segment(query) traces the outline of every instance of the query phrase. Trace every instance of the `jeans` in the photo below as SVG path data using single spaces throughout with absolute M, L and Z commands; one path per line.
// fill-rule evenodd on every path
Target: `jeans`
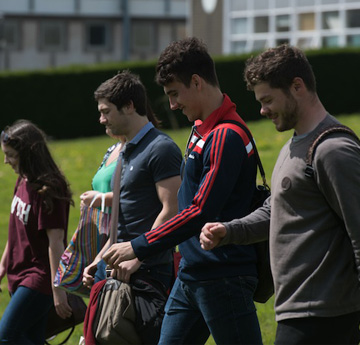
M 181 281 L 178 277 L 175 282 L 165 308 L 165 317 L 162 326 L 159 345 L 200 344 L 204 344 L 211 332 L 216 344 L 262 344 L 261 333 L 254 303 L 253 296 L 257 283 L 257 277 L 231 277 L 208 281 Z
M 95 284 L 100 281 L 106 279 L 106 270 L 105 270 L 107 265 L 106 264 L 104 260 L 102 260 L 98 262 L 97 267 L 96 274 L 95 272 L 94 279 L 94 284 Z
M 43 294 L 39 292 L 20 285 L 12 296 L 9 303 L 5 310 L 0 322 L 0 344 L 11 344 L 15 345 L 24 344 L 44 344 L 47 319 L 48 313 L 53 303 L 53 299 L 52 296 Z
M 309 317 L 283 320 L 278 322 L 275 343 L 277 345 L 289 345 L 322 344 L 326 345 L 333 344 L 348 344 L 357 345 L 360 341 L 360 333 L 359 329 L 360 319 L 360 312 L 356 312 L 335 317 Z

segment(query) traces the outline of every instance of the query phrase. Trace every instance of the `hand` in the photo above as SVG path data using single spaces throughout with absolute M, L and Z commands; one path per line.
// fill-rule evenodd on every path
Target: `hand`
M 99 193 L 98 191 L 90 190 L 91 191 L 87 191 L 80 195 L 81 204 L 83 204 L 89 207 L 91 202 L 97 193 L 98 195 Z M 93 207 L 100 207 L 101 205 L 101 198 L 99 195 L 93 204 Z
M 130 260 L 136 258 L 136 257 L 131 245 L 131 242 L 123 242 L 121 243 L 117 243 L 112 245 L 106 252 L 102 257 L 105 262 L 111 267 L 109 268 L 115 269 L 119 268 L 119 266 L 121 262 Z
M 84 268 L 83 275 L 82 282 L 83 280 L 83 285 L 90 289 L 94 283 L 94 277 L 97 270 L 97 265 L 100 260 L 101 259 L 95 259 L 91 264 Z
M 136 259 L 128 261 L 123 261 L 125 262 L 120 263 L 119 268 L 115 269 L 112 270 L 111 275 L 114 278 L 123 282 L 128 283 L 130 282 L 130 277 L 133 273 L 137 271 L 141 265 L 141 263 L 136 257 Z
M 202 229 L 200 236 L 200 242 L 202 249 L 206 250 L 210 250 L 217 246 L 223 237 L 225 237 L 227 231 L 224 225 L 220 223 L 206 223 Z
M 70 317 L 72 313 L 72 309 L 68 303 L 67 296 L 65 291 L 58 288 L 54 288 L 53 292 L 54 304 L 57 313 L 61 318 L 65 319 Z

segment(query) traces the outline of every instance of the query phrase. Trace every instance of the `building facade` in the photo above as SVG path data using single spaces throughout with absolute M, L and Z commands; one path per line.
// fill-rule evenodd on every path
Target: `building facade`
M 148 59 L 156 58 L 159 54 L 171 41 L 185 37 L 188 12 L 187 0 L 0 0 L 0 70 L 39 69 L 77 64 L 93 64 L 103 62 Z
M 360 0 L 204 0 L 198 1 L 194 0 L 191 7 L 192 14 L 196 21 L 192 20 L 191 34 L 200 36 L 209 44 L 213 36 L 208 31 L 204 32 L 200 29 L 208 22 L 212 30 L 220 32 L 217 36 L 222 38 L 216 40 L 216 48 L 212 44 L 208 45 L 213 54 L 224 54 L 243 53 L 261 50 L 287 42 L 300 48 L 305 49 L 328 47 L 360 46 Z M 205 7 L 211 7 L 212 11 L 207 11 Z M 199 22 L 204 23 L 199 26 Z

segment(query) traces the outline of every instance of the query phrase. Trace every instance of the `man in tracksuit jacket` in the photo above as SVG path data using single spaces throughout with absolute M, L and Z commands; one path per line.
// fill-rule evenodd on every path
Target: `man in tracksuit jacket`
M 193 37 L 170 44 L 162 53 L 157 64 L 157 82 L 164 87 L 164 91 L 169 96 L 171 110 L 180 109 L 190 122 L 196 122 L 189 139 L 182 167 L 182 182 L 178 195 L 179 213 L 163 224 L 127 243 L 114 244 L 103 257 L 110 266 L 115 267 L 121 262 L 136 257 L 141 260 L 178 244 L 182 256 L 178 276 L 170 295 L 165 309 L 166 314 L 163 322 L 159 344 L 204 344 L 209 336 L 209 330 L 217 344 L 262 344 L 261 335 L 253 299 L 253 294 L 257 283 L 256 254 L 253 246 L 230 245 L 208 252 L 202 250 L 199 241 L 200 230 L 207 221 L 228 221 L 248 214 L 256 182 L 256 164 L 253 147 L 246 134 L 235 122 L 245 123 L 236 112 L 236 108 L 227 95 L 221 93 L 216 75 L 214 63 L 202 42 Z

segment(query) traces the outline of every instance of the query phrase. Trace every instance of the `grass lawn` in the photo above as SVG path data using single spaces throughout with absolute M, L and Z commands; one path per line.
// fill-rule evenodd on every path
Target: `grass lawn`
M 68 238 L 70 238 L 77 226 L 79 215 L 79 195 L 85 191 L 91 189 L 91 180 L 99 165 L 104 154 L 113 141 L 105 135 L 101 137 L 71 140 L 51 142 L 50 147 L 55 158 L 70 182 L 76 206 L 71 209 L 69 223 Z M 267 179 L 270 184 L 271 173 L 280 149 L 292 134 L 291 132 L 277 133 L 271 121 L 264 120 L 248 124 L 256 140 L 259 152 L 267 175 Z M 10 208 L 16 176 L 10 167 L 0 163 L 0 201 L 0 253 L 2 253 L 7 239 L 8 223 Z M 273 344 L 275 333 L 276 324 L 274 320 L 273 298 L 265 304 L 257 304 L 264 344 Z M 190 128 L 167 132 L 184 152 L 185 147 Z M 339 116 L 340 121 L 349 126 L 360 136 L 360 126 L 359 115 Z M 3 291 L 0 295 L 0 318 L 9 300 L 6 277 L 0 284 Z M 82 324 L 77 328 L 67 344 L 72 345 L 77 344 L 82 333 Z M 54 344 L 59 343 L 61 335 L 55 340 Z M 210 338 L 207 344 L 214 344 L 213 340 Z

